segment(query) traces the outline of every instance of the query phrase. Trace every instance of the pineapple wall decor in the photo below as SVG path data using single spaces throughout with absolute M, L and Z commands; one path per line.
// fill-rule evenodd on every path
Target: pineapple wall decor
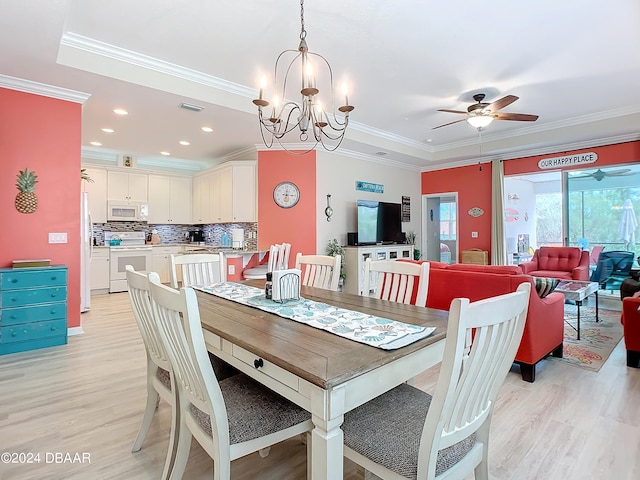
M 24 171 L 18 171 L 16 187 L 20 190 L 15 199 L 15 207 L 19 212 L 27 214 L 33 213 L 37 210 L 38 200 L 35 191 L 35 184 L 38 182 L 36 173 L 26 168 Z

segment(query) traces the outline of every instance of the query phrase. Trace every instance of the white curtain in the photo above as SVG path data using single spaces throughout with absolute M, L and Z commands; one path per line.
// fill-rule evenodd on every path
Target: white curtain
M 494 265 L 507 265 L 507 260 L 506 245 L 504 231 L 504 220 L 503 216 L 504 206 L 504 173 L 502 160 L 494 159 L 492 162 L 492 210 L 491 214 L 492 232 L 491 263 Z

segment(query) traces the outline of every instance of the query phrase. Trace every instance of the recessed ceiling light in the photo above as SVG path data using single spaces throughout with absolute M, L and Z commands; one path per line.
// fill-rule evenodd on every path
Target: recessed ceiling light
M 180 142 L 179 140 L 179 144 L 185 146 L 191 145 L 190 144 L 190 142 L 185 140 L 181 140 Z
M 201 128 L 203 132 L 209 133 L 213 132 L 213 128 L 205 126 L 204 126 Z
M 170 154 L 170 152 L 166 151 L 161 151 L 160 154 L 164 156 L 169 156 Z
M 128 113 L 129 112 L 125 110 L 120 108 L 117 108 L 113 110 L 114 113 L 118 115 L 127 115 Z
M 101 130 L 106 133 L 114 133 L 114 130 L 110 128 L 102 128 Z
M 93 141 L 89 143 L 92 145 L 95 146 L 102 146 L 102 143 L 97 141 Z

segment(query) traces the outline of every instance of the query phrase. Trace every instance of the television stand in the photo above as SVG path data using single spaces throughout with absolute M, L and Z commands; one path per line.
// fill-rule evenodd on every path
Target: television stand
M 363 285 L 364 262 L 370 257 L 372 261 L 385 260 L 396 260 L 401 259 L 410 260 L 414 260 L 414 245 L 404 244 L 380 244 L 378 245 L 354 246 L 344 246 L 345 256 L 344 260 L 346 279 L 345 277 L 344 291 L 353 294 L 362 295 Z

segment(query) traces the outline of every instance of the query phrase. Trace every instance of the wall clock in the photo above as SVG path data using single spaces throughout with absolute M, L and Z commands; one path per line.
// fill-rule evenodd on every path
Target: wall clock
M 298 187 L 292 182 L 286 181 L 278 184 L 274 189 L 273 196 L 275 203 L 279 206 L 283 208 L 290 208 L 296 205 L 300 198 L 300 192 Z

